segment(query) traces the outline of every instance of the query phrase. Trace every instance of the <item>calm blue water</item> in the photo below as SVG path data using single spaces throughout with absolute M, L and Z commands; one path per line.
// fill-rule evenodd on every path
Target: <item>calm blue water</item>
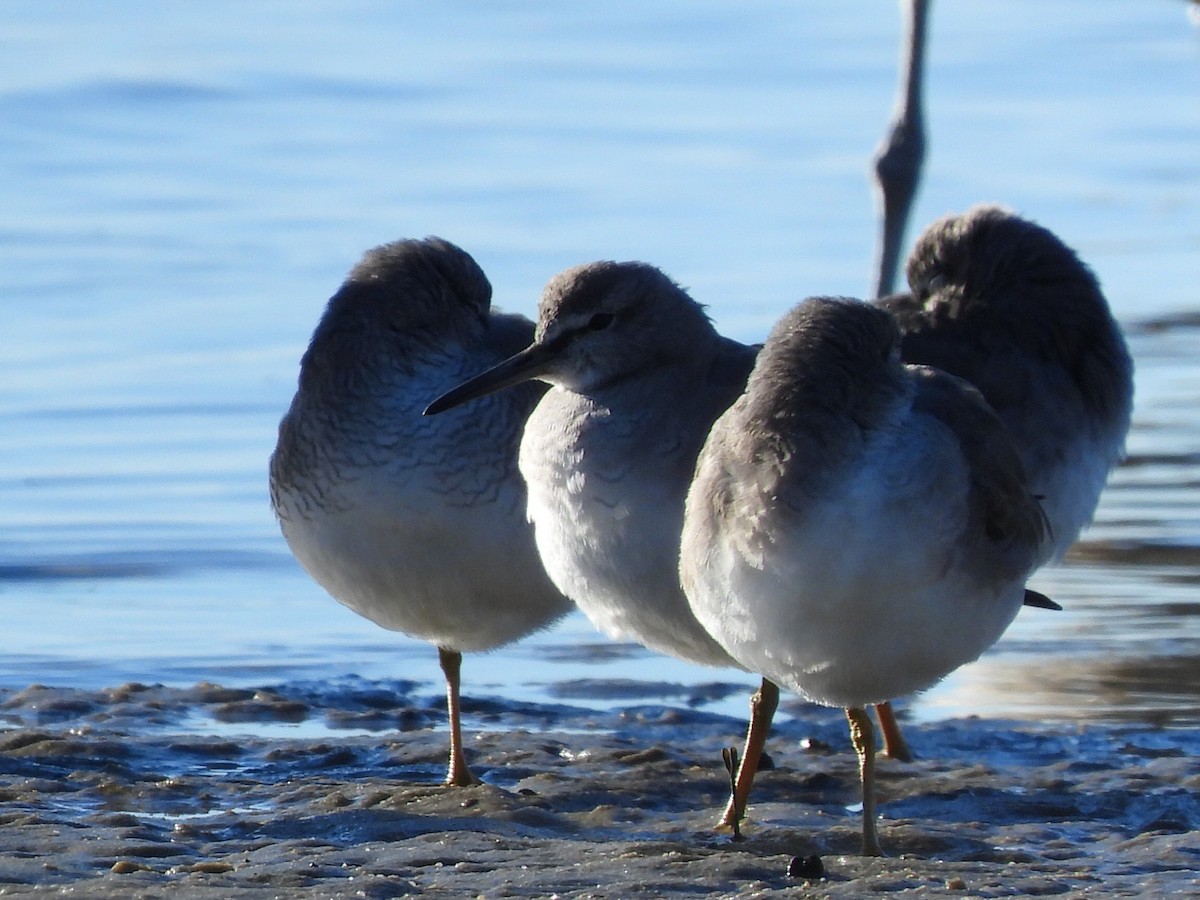
M 294 564 L 276 529 L 266 496 L 265 466 L 305 342 L 327 298 L 364 248 L 400 237 L 439 233 L 470 250 L 490 275 L 500 304 L 531 315 L 544 279 L 568 265 L 600 257 L 647 259 L 685 283 L 730 336 L 757 340 L 789 305 L 809 293 L 861 294 L 868 288 L 876 224 L 867 171 L 893 102 L 900 21 L 896 3 L 815 2 L 242 3 L 6 2 L 0 8 L 0 299 L 4 334 L 0 367 L 0 686 L 218 682 L 243 685 L 340 676 L 439 680 L 431 648 L 380 630 L 329 600 Z M 1200 679 L 1200 330 L 1187 322 L 1200 308 L 1200 33 L 1177 0 L 999 0 L 934 4 L 927 95 L 932 146 L 914 223 L 985 200 L 1004 202 L 1056 230 L 1095 268 L 1130 335 L 1139 371 L 1131 464 L 1117 473 L 1079 557 L 1033 582 L 1069 608 L 1063 615 L 1026 614 L 994 652 L 915 704 L 913 714 L 933 718 L 978 709 L 998 716 L 1197 719 Z M 467 660 L 467 690 L 502 698 L 680 699 L 707 681 L 752 684 L 752 678 L 614 649 L 579 618 L 495 655 Z M 745 698 L 737 691 L 710 706 L 741 713 Z M 582 691 L 577 678 L 609 684 Z

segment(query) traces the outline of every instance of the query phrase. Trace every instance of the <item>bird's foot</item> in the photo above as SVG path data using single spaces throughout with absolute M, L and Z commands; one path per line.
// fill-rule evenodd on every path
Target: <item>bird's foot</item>
M 447 787 L 467 787 L 482 784 L 481 780 L 472 773 L 462 758 L 452 759 L 444 783 Z
M 740 823 L 746 811 L 739 807 L 737 795 L 737 779 L 739 755 L 736 747 L 722 748 L 722 758 L 730 779 L 730 800 L 722 817 L 718 824 L 719 829 L 728 828 L 732 830 L 732 841 L 740 841 L 744 839 L 740 828 Z

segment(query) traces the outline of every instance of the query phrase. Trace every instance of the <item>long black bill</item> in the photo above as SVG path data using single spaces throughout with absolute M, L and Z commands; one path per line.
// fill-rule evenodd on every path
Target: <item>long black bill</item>
M 424 415 L 435 415 L 470 401 L 518 383 L 532 379 L 546 370 L 556 357 L 556 353 L 543 344 L 536 343 L 436 398 L 424 410 Z
M 1063 609 L 1060 605 L 1045 595 L 1026 588 L 1023 603 L 1023 605 L 1038 608 L 1059 611 Z

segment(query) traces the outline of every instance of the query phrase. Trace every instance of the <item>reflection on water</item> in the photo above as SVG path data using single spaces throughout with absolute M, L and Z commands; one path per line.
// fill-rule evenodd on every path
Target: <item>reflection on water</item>
M 1028 609 L 993 651 L 917 701 L 915 713 L 925 719 L 978 712 L 984 715 L 1029 719 L 1062 719 L 1200 726 L 1200 598 L 1197 594 L 1200 574 L 1193 551 L 1184 566 L 1127 564 L 1120 559 L 1108 566 L 1073 560 L 1038 576 L 1035 583 L 1067 607 L 1063 612 L 1036 616 Z

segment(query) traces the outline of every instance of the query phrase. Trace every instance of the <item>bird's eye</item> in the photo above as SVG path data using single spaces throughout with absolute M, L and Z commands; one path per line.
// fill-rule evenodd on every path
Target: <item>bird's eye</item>
M 595 331 L 600 331 L 605 329 L 611 325 L 614 318 L 613 314 L 605 312 L 593 314 L 587 325 L 588 330 Z

